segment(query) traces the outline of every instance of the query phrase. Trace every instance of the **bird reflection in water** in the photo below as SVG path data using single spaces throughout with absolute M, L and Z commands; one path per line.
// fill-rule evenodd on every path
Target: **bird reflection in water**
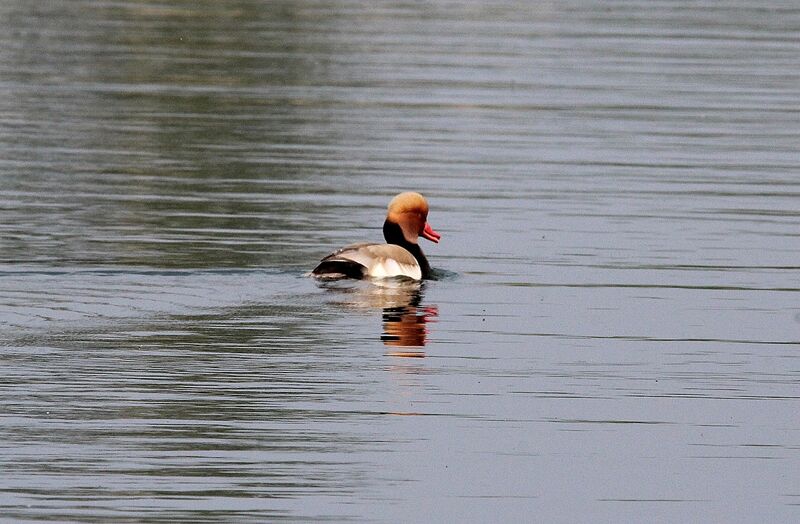
M 380 338 L 386 346 L 397 348 L 404 348 L 421 347 L 425 345 L 428 332 L 427 323 L 434 322 L 438 315 L 438 308 L 435 306 L 421 307 L 417 304 L 411 304 L 407 306 L 383 308 L 383 333 Z M 425 357 L 424 351 L 403 350 L 391 350 L 388 354 L 393 356 L 414 357 Z
M 438 314 L 438 307 L 429 305 L 422 305 L 424 283 L 408 281 L 386 281 L 379 284 L 360 282 L 354 286 L 326 285 L 324 287 L 341 292 L 345 294 L 344 305 L 360 309 L 382 309 L 382 328 L 381 341 L 390 349 L 387 354 L 391 356 L 419 358 L 424 357 L 425 353 L 419 349 L 425 346 L 428 333 L 428 324 L 436 321 Z

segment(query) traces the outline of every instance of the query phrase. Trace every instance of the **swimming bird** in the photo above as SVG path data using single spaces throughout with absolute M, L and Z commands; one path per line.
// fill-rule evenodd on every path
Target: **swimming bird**
M 382 228 L 386 244 L 370 243 L 359 243 L 346 246 L 323 258 L 319 264 L 312 272 L 315 277 L 328 280 L 333 279 L 350 278 L 354 279 L 404 277 L 416 280 L 428 279 L 431 275 L 431 268 L 418 243 L 419 235 L 437 244 L 441 236 L 426 222 L 429 209 L 426 199 L 420 194 L 415 192 L 404 192 L 394 197 L 389 204 L 386 218 Z

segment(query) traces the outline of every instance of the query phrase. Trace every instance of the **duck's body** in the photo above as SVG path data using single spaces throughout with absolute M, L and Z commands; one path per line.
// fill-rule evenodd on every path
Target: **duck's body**
M 313 271 L 314 275 L 328 279 L 347 278 L 379 278 L 406 277 L 419 280 L 426 276 L 416 258 L 409 251 L 399 246 L 390 244 L 360 243 L 346 246 L 325 257 Z
M 402 193 L 394 198 L 389 205 L 387 217 L 382 228 L 387 244 L 369 243 L 350 244 L 325 257 L 312 272 L 315 277 L 327 279 L 352 278 L 358 279 L 403 277 L 419 280 L 430 278 L 430 266 L 417 242 L 419 235 L 437 243 L 440 237 L 427 222 L 428 206 L 424 198 L 419 193 Z

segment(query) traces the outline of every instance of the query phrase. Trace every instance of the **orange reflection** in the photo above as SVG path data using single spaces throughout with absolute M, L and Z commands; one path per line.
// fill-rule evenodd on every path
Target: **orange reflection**
M 438 316 L 438 310 L 437 306 L 421 307 L 414 305 L 409 305 L 404 307 L 385 308 L 383 312 L 383 332 L 381 339 L 386 346 L 395 347 L 421 347 L 425 345 L 428 332 L 427 324 L 435 320 Z M 390 351 L 388 355 L 400 357 L 425 357 L 424 353 L 420 351 Z
M 387 347 L 394 348 L 386 355 L 398 357 L 420 358 L 425 356 L 424 352 L 412 349 L 402 350 L 398 348 L 422 348 L 426 343 L 429 323 L 437 321 L 439 312 L 437 306 L 421 306 L 423 283 L 408 281 L 380 281 L 382 282 L 327 283 L 323 286 L 342 295 L 344 305 L 361 310 L 382 310 L 382 329 L 381 340 Z

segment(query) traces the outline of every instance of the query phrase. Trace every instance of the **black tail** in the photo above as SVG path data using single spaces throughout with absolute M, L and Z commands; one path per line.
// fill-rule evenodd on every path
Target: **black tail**
M 318 266 L 313 269 L 312 274 L 317 277 L 328 279 L 350 278 L 357 279 L 363 279 L 366 270 L 365 266 L 350 260 L 342 259 L 325 259 Z

